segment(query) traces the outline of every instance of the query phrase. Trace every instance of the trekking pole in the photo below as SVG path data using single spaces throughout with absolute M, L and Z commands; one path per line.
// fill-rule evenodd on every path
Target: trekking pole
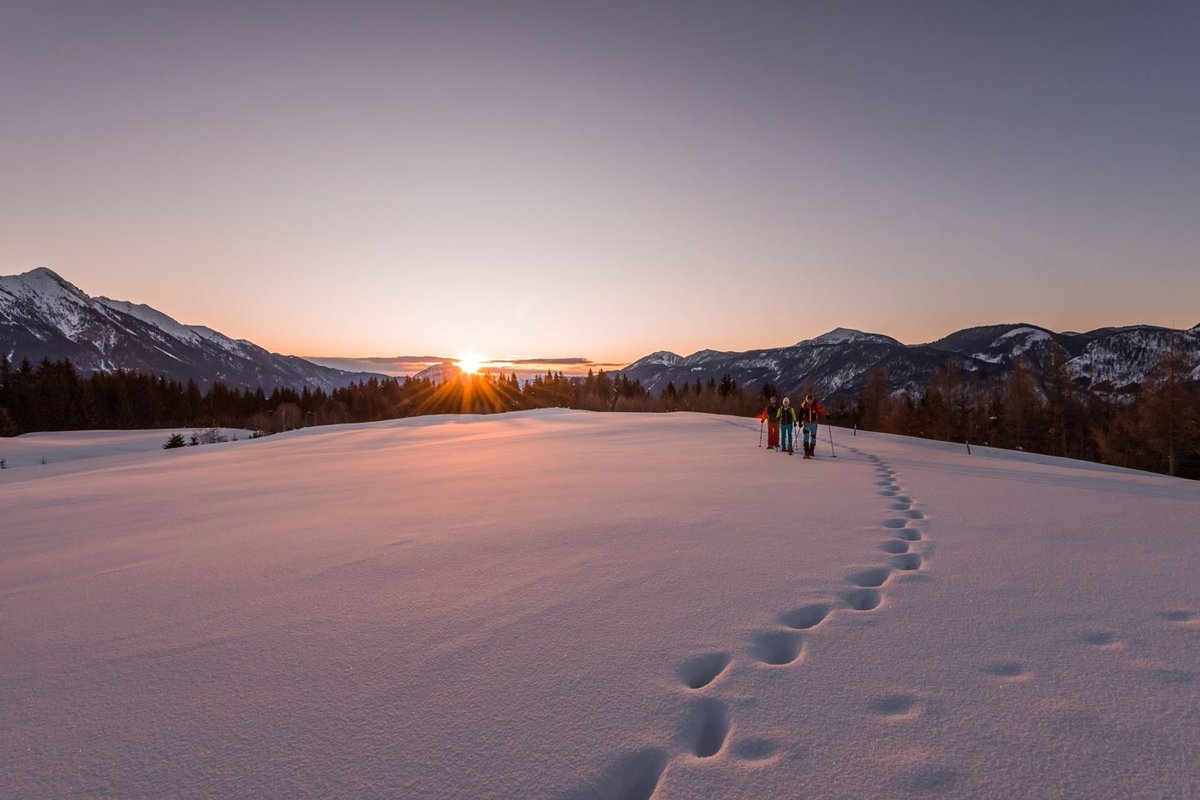
M 836 454 L 832 434 L 832 430 L 831 426 L 827 426 L 827 431 L 829 436 L 829 440 L 831 447 L 831 457 L 837 458 Z
M 762 447 L 763 427 L 765 424 L 765 420 L 760 420 L 760 436 L 758 446 L 760 448 Z

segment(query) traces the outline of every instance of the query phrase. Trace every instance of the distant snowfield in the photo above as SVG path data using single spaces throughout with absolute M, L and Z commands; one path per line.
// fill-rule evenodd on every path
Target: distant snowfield
M 439 417 L 309 429 L 250 442 L 116 456 L 0 473 L 0 795 L 18 798 L 891 798 L 1194 798 L 1200 796 L 1200 484 L 1064 460 L 936 443 L 835 429 L 838 459 L 824 441 L 814 462 L 759 449 L 754 421 L 698 414 L 632 415 L 549 410 L 488 417 Z
M 77 460 L 160 450 L 173 433 L 182 433 L 187 441 L 194 434 L 200 435 L 208 428 L 182 428 L 141 430 L 104 430 L 32 433 L 10 438 L 0 438 L 0 458 L 5 460 L 7 469 L 31 466 L 48 466 Z M 249 438 L 253 432 L 244 429 L 218 428 L 219 432 L 228 440 Z M 0 474 L 0 484 L 8 476 Z

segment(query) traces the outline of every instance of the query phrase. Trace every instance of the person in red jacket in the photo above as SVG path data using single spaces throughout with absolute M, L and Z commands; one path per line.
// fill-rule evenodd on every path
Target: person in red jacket
M 779 421 L 779 416 L 780 408 L 776 397 L 772 396 L 768 404 L 759 416 L 760 421 L 766 421 L 768 434 L 768 449 L 774 449 L 778 447 L 780 430 Z
M 815 457 L 815 450 L 818 425 L 825 415 L 825 411 L 815 400 L 813 395 L 809 394 L 804 398 L 799 411 L 799 417 L 803 427 L 803 436 L 802 441 L 804 452 L 804 458 L 809 459 Z

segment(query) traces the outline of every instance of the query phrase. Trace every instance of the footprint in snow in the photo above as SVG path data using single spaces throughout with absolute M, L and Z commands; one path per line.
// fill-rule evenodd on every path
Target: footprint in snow
M 919 795 L 948 793 L 961 783 L 963 776 L 959 771 L 945 767 L 933 766 L 927 766 L 917 770 L 910 775 L 907 781 L 907 789 L 910 793 Z
M 772 760 L 781 752 L 781 745 L 778 741 L 764 737 L 756 737 L 735 741 L 730 748 L 731 755 L 742 760 L 753 762 L 762 762 Z
M 1107 649 L 1118 649 L 1124 647 L 1124 642 L 1114 632 L 1101 630 L 1086 631 L 1080 638 L 1083 643 L 1096 647 Z
M 818 603 L 804 606 L 788 611 L 779 616 L 779 620 L 783 625 L 798 630 L 807 630 L 816 627 L 828 617 L 832 608 L 829 604 Z
M 871 588 L 860 588 L 843 591 L 839 596 L 844 605 L 851 610 L 862 612 L 872 611 L 879 607 L 882 601 L 882 595 L 878 590 Z
M 1173 684 L 1189 684 L 1195 681 L 1195 673 L 1191 671 L 1179 669 L 1162 668 L 1151 670 L 1150 673 L 1151 677 L 1159 682 Z
M 699 655 L 691 658 L 678 665 L 675 671 L 677 678 L 689 689 L 697 690 L 708 686 L 726 671 L 732 659 L 727 653 L 717 652 Z
M 644 748 L 627 752 L 616 759 L 611 766 L 589 783 L 563 796 L 561 800 L 649 800 L 657 789 L 668 761 L 668 752 L 661 748 Z
M 880 696 L 873 699 L 868 703 L 868 709 L 875 714 L 885 718 L 889 721 L 895 721 L 916 718 L 923 710 L 923 705 L 917 695 L 908 693 L 894 693 Z
M 680 721 L 676 736 L 677 741 L 687 752 L 699 758 L 709 758 L 719 753 L 725 745 L 731 726 L 727 709 L 724 703 L 714 698 L 703 698 L 694 702 Z
M 856 586 L 861 587 L 874 588 L 879 587 L 886 583 L 892 571 L 885 567 L 873 567 L 858 571 L 847 576 L 846 580 Z
M 988 675 L 998 678 L 1006 682 L 1029 680 L 1033 677 L 1032 673 L 1023 663 L 1016 661 L 1000 661 L 985 665 L 982 671 Z
M 1194 627 L 1200 627 L 1200 614 L 1191 611 L 1178 609 L 1161 612 L 1158 616 L 1163 620 L 1183 626 Z
M 769 666 L 782 666 L 794 664 L 803 658 L 805 645 L 802 636 L 791 631 L 764 631 L 753 636 L 750 651 L 750 655 L 762 664 Z
M 886 553 L 895 554 L 902 554 L 907 552 L 909 548 L 909 544 L 903 540 L 897 539 L 891 539 L 884 542 L 880 545 L 880 549 Z

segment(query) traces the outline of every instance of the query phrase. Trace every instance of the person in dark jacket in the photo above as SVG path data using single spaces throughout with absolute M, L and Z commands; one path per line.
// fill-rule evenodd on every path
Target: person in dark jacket
M 816 437 L 819 423 L 825 415 L 825 411 L 810 393 L 805 398 L 801 405 L 799 417 L 803 427 L 803 436 L 802 443 L 804 451 L 804 458 L 809 459 L 815 457 Z

